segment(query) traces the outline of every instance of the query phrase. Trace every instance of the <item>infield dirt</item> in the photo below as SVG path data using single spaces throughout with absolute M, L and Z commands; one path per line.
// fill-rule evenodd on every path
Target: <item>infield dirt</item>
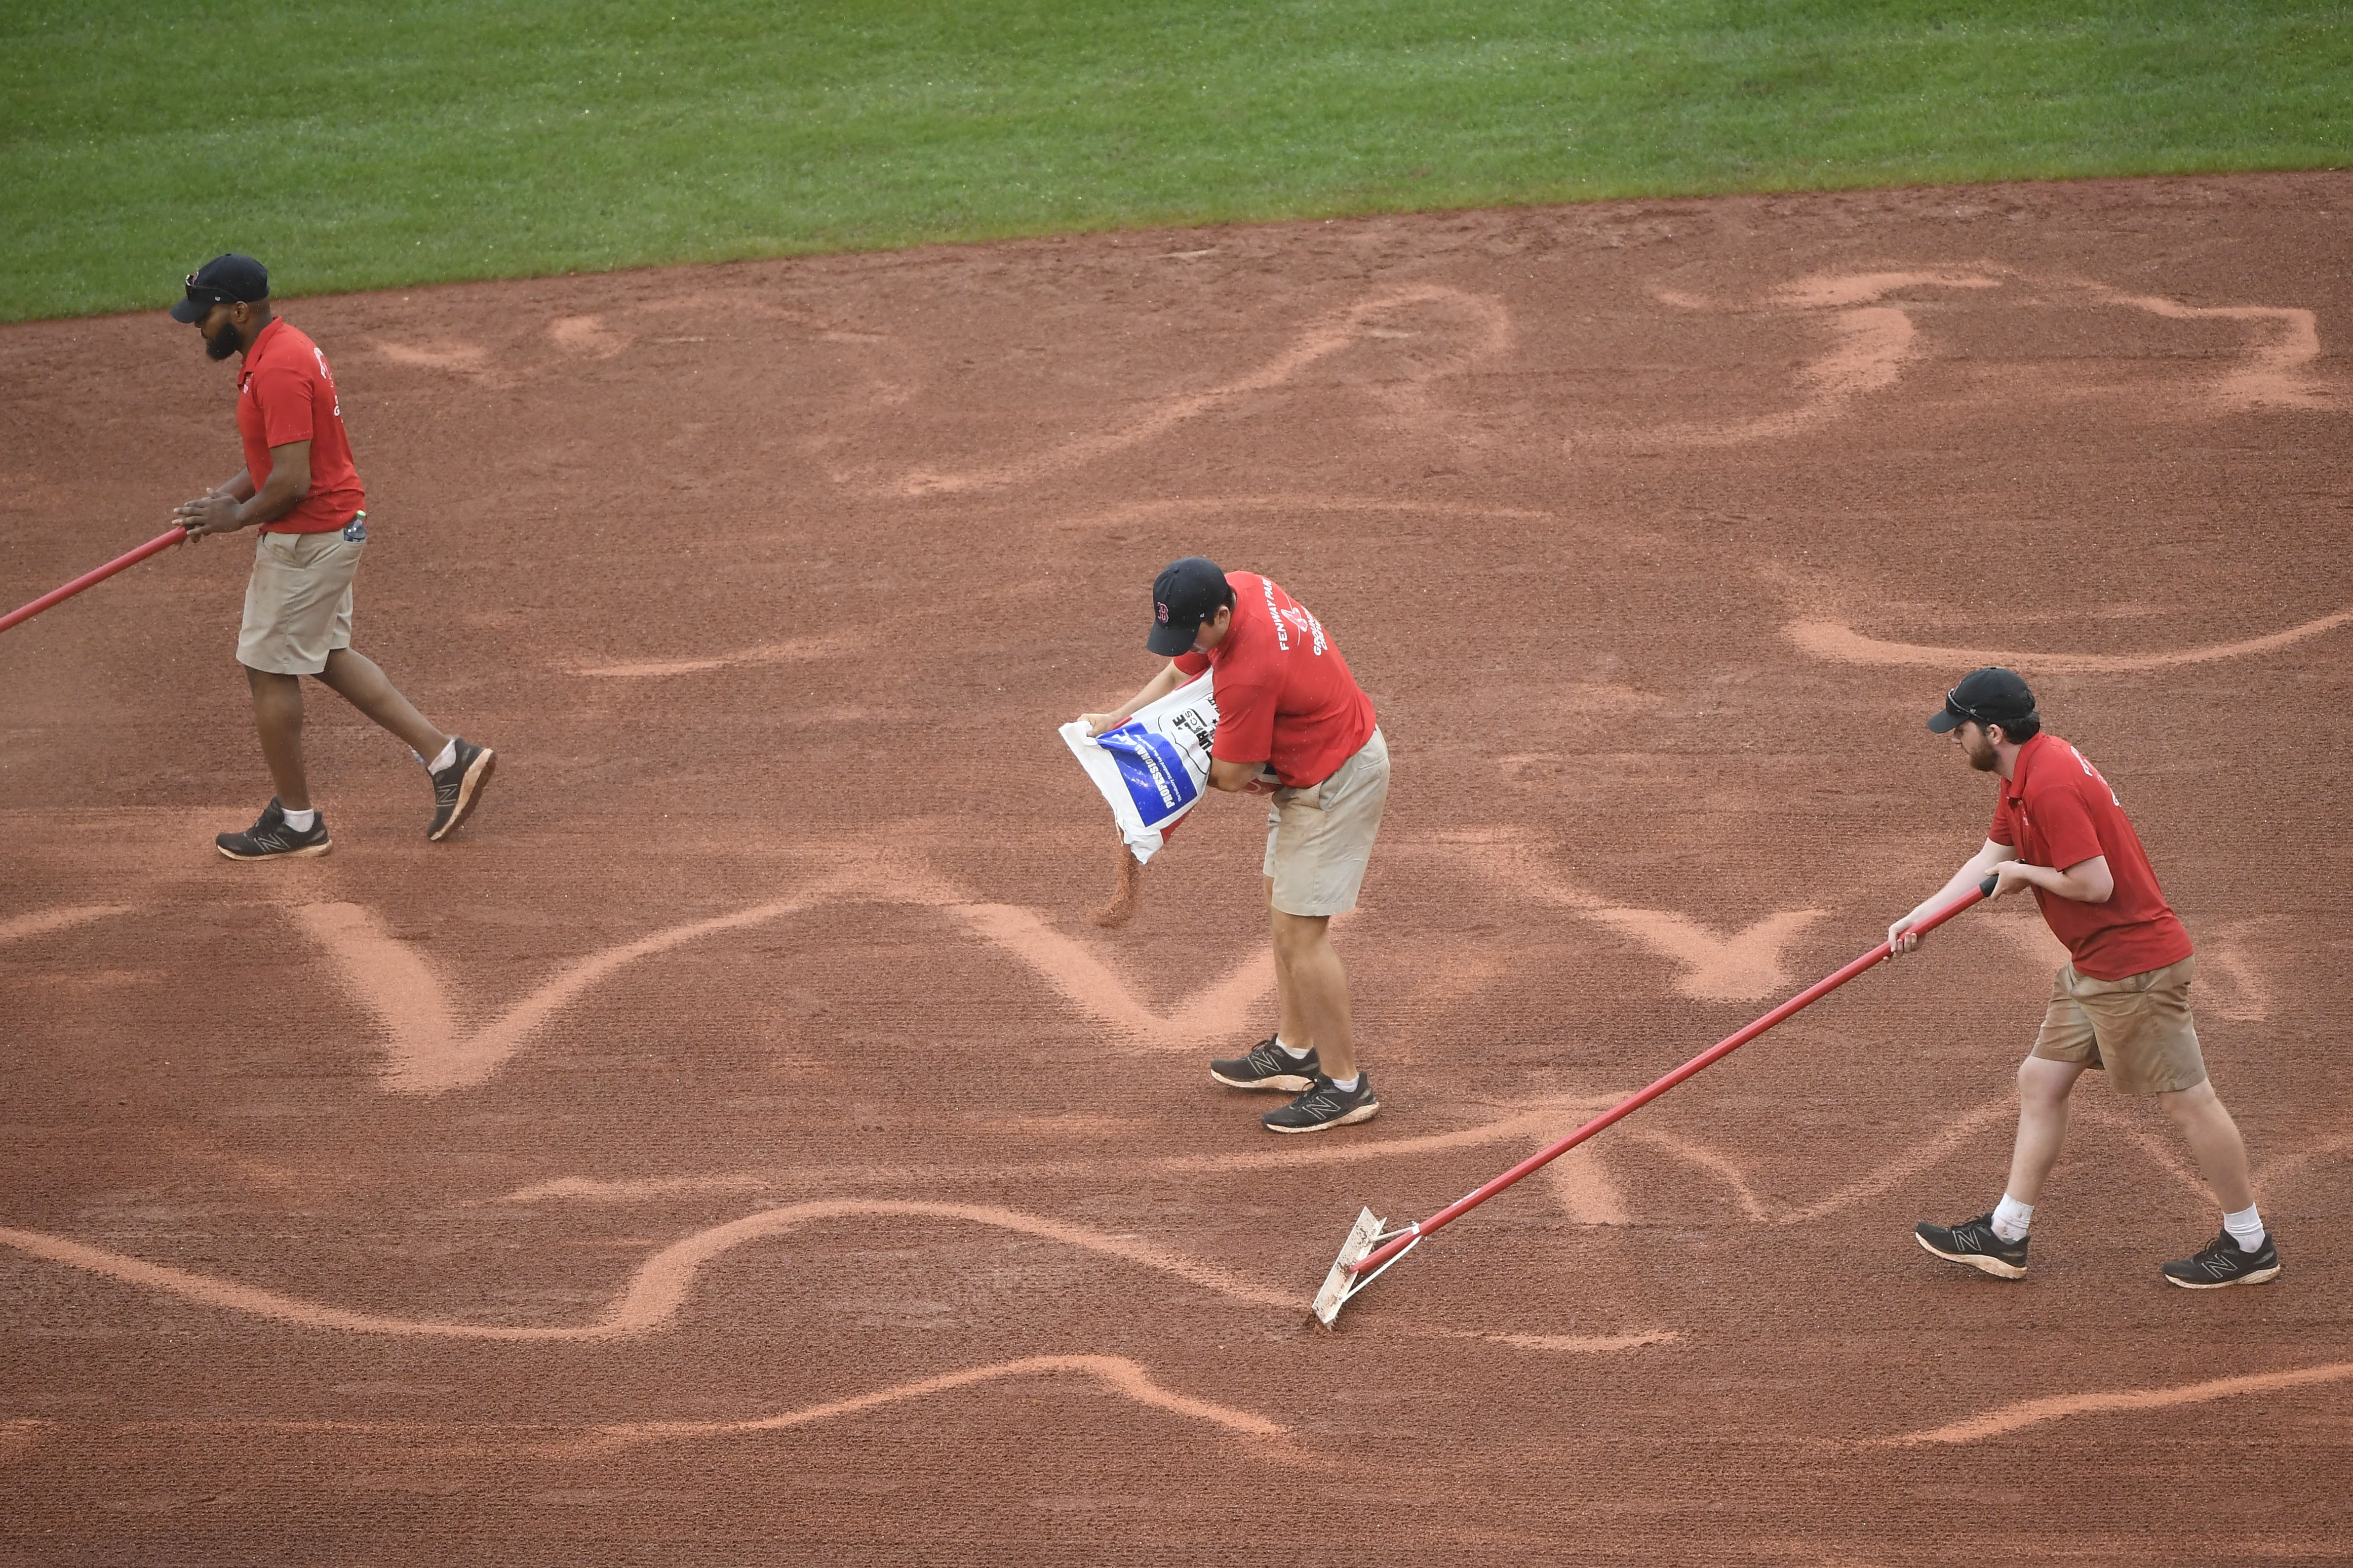
M 248 541 L 175 551 L 7 635 L 0 951 L 0 1554 L 22 1563 L 1451 1562 L 1957 1563 L 2353 1557 L 2346 741 L 2353 662 L 2351 176 L 2315 174 L 1630 204 L 1121 236 L 301 300 L 282 308 L 332 359 L 372 513 L 356 638 L 438 721 L 501 749 L 499 781 L 458 838 L 426 844 L 427 786 L 400 747 L 314 689 L 310 753 L 335 853 L 295 865 L 230 865 L 210 847 L 268 798 L 233 652 Z M 2055 949 L 2022 901 L 1973 912 L 1422 1247 L 1319 1336 L 1304 1308 L 1357 1207 L 1423 1215 L 1862 950 L 1979 842 L 1992 789 L 1920 723 L 1958 673 L 1996 658 L 2034 680 L 2048 721 L 2115 782 L 2198 946 L 2204 1049 L 2247 1134 L 2287 1269 L 2262 1289 L 2184 1293 L 2155 1273 L 2214 1234 L 2216 1214 L 2161 1115 L 2089 1079 L 2020 1285 L 1940 1266 L 1907 1233 L 1990 1207 Z M 1152 574 L 1193 552 L 1282 581 L 1330 627 L 1381 713 L 1396 781 L 1362 909 L 1339 927 L 1383 1117 L 1322 1138 L 1272 1140 L 1203 1064 L 1262 1035 L 1271 1011 L 1254 804 L 1214 799 L 1147 872 L 1133 921 L 1102 930 L 1109 825 L 1054 727 L 1139 685 Z M 233 377 L 161 310 L 0 330 L 0 601 L 22 601 L 162 529 L 170 506 L 234 468 Z

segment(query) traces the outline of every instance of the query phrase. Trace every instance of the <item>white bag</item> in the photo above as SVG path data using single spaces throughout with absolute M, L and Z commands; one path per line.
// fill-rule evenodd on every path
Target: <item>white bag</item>
M 1111 807 L 1123 839 L 1142 864 L 1161 847 L 1165 832 L 1197 805 L 1206 785 L 1218 717 L 1212 691 L 1213 676 L 1208 672 L 1139 710 L 1125 723 L 1100 736 L 1091 735 L 1083 720 L 1064 724 L 1060 732 Z

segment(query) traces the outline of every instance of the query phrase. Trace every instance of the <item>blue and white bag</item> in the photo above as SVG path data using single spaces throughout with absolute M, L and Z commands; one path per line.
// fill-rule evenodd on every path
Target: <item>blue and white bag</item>
M 1218 717 L 1212 691 L 1213 675 L 1207 673 L 1140 710 L 1125 723 L 1100 736 L 1090 735 L 1083 720 L 1063 725 L 1060 732 L 1112 809 L 1122 837 L 1139 863 L 1146 863 L 1161 847 L 1165 833 L 1198 803 L 1206 785 Z

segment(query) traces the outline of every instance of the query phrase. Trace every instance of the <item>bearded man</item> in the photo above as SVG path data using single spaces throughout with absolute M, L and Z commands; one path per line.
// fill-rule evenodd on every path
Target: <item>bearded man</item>
M 2259 1284 L 2280 1274 L 2279 1251 L 2258 1215 L 2242 1138 L 2207 1076 L 2188 999 L 2197 963 L 2187 931 L 2162 897 L 2152 866 L 2107 779 L 2070 743 L 2043 731 L 2032 691 L 2016 671 L 1988 666 L 1965 676 L 1926 723 L 1932 731 L 1952 734 L 1969 766 L 2000 779 L 1986 843 L 1939 891 L 1890 926 L 1892 951 L 1908 952 L 1922 940 L 1908 929 L 1994 873 L 1997 898 L 2031 887 L 2049 927 L 2068 947 L 2072 961 L 2058 971 L 2040 1035 L 2018 1073 L 2021 1111 L 2005 1193 L 1991 1212 L 1952 1226 L 1921 1223 L 1915 1233 L 1926 1251 L 2001 1279 L 2019 1279 L 2026 1271 L 2030 1221 L 2064 1141 L 2070 1093 L 2085 1070 L 2105 1070 L 2120 1094 L 2155 1098 L 2182 1133 L 2223 1212 L 2221 1233 L 2196 1256 L 2162 1264 L 2164 1279 L 2189 1289 Z
M 436 800 L 427 839 L 443 840 L 471 814 L 495 766 L 494 752 L 437 729 L 395 688 L 380 668 L 351 647 L 354 577 L 368 535 L 364 500 L 328 361 L 311 339 L 273 312 L 267 269 L 251 257 L 231 253 L 216 258 L 185 279 L 185 297 L 170 310 L 174 320 L 196 326 L 214 362 L 242 355 L 236 416 L 246 464 L 233 478 L 174 510 L 191 542 L 254 526 L 259 530 L 236 657 L 246 670 L 259 742 L 278 793 L 249 829 L 216 836 L 218 852 L 238 861 L 317 856 L 332 847 L 326 825 L 310 798 L 302 751 L 303 676 L 316 678 L 409 746 L 427 769 Z

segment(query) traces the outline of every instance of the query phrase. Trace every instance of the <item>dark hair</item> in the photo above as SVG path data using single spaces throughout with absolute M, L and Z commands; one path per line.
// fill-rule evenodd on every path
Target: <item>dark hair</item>
M 2002 729 L 2006 739 L 2013 744 L 2021 744 L 2042 731 L 2042 721 L 2038 710 L 2031 710 L 2015 721 L 1989 720 L 1982 727 L 1997 726 Z

